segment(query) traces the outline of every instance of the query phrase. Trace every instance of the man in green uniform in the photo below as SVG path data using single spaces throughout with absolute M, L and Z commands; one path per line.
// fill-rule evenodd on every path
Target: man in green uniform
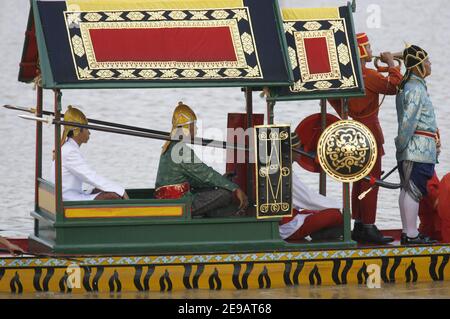
M 223 217 L 243 214 L 248 206 L 248 199 L 245 193 L 235 184 L 212 168 L 203 163 L 195 154 L 194 152 L 185 142 L 195 137 L 197 128 L 196 123 L 197 118 L 195 114 L 189 106 L 180 102 L 173 112 L 171 138 L 174 139 L 183 138 L 177 142 L 169 141 L 164 144 L 163 147 L 157 174 L 155 197 L 162 199 L 174 199 L 186 196 L 192 196 L 192 203 L 191 212 L 192 216 L 215 217 Z M 235 209 L 223 209 L 232 207 L 234 196 L 239 202 L 239 207 Z

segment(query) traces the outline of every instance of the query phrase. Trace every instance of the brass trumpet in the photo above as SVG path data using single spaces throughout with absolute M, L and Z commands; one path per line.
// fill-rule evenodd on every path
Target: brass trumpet
M 403 61 L 403 52 L 395 52 L 397 53 L 392 53 L 393 56 L 395 61 L 398 63 L 398 66 L 401 66 Z M 373 56 L 375 68 L 379 68 L 379 62 L 381 61 L 381 57 L 380 55 L 378 56 Z

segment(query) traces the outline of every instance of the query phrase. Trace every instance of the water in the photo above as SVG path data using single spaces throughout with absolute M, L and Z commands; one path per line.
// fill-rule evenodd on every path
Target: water
M 433 65 L 433 74 L 429 79 L 429 90 L 436 109 L 443 142 L 443 149 L 437 171 L 440 177 L 450 171 L 450 150 L 446 144 L 450 137 L 450 129 L 447 125 L 450 115 L 448 105 L 449 95 L 445 82 L 450 69 L 446 56 L 450 50 L 450 42 L 443 39 L 449 34 L 450 2 L 443 0 L 431 0 L 425 4 L 420 0 L 373 1 L 360 0 L 355 18 L 357 31 L 367 30 L 375 53 L 388 50 L 395 52 L 403 50 L 403 41 L 419 44 L 429 52 Z M 192 106 L 203 121 L 203 129 L 219 128 L 219 132 L 204 137 L 221 138 L 226 126 L 226 112 L 245 112 L 245 99 L 239 88 L 223 89 L 107 90 L 68 90 L 63 92 L 63 105 L 74 104 L 87 113 L 89 117 L 161 130 L 169 130 L 173 107 L 180 101 Z M 23 237 L 32 232 L 33 222 L 29 214 L 33 207 L 34 193 L 34 170 L 35 124 L 17 118 L 18 112 L 1 109 L 0 114 L 0 195 L 0 235 L 16 237 Z M 128 188 L 149 188 L 154 186 L 161 142 L 153 140 L 92 132 L 90 143 L 82 148 L 89 162 L 101 174 L 107 176 Z M 0 79 L 0 104 L 11 104 L 31 107 L 35 102 L 35 92 L 30 85 L 17 82 L 18 66 L 20 61 L 29 8 L 29 0 L 2 0 L 0 14 L 0 45 L 2 56 Z M 383 168 L 386 172 L 395 166 L 395 148 L 393 142 L 397 128 L 395 105 L 393 97 L 386 97 L 380 115 L 386 141 Z M 275 111 L 276 123 L 289 123 L 294 127 L 305 117 L 320 110 L 318 101 L 277 103 Z M 377 223 L 383 228 L 396 228 L 401 227 L 397 203 L 398 191 L 384 190 L 380 190 Z M 53 146 L 53 130 L 49 127 L 44 128 L 44 175 L 48 177 Z M 289 0 L 280 2 L 285 6 L 331 6 L 344 5 L 346 1 L 299 1 Z M 220 150 L 209 150 L 205 158 L 216 160 L 207 162 L 219 171 L 224 172 L 224 152 Z M 304 181 L 313 189 L 318 190 L 318 175 L 303 171 Z M 328 179 L 329 196 L 341 198 L 341 185 Z M 254 112 L 264 113 L 266 106 L 264 101 L 254 94 Z M 53 110 L 53 98 L 51 92 L 46 92 L 44 99 L 45 110 Z M 373 15 L 380 12 L 380 28 L 367 28 L 367 21 L 373 23 Z M 398 182 L 398 176 L 394 173 L 389 180 Z

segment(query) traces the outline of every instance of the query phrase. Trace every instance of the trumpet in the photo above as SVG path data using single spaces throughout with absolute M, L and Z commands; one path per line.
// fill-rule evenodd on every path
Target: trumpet
M 395 52 L 397 53 L 392 53 L 394 59 L 398 64 L 398 66 L 401 66 L 403 61 L 403 52 Z M 378 70 L 379 66 L 379 62 L 381 61 L 381 57 L 380 55 L 378 56 L 373 56 L 375 68 L 376 67 Z

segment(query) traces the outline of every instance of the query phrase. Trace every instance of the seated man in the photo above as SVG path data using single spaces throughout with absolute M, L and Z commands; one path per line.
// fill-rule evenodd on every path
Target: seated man
M 279 230 L 281 237 L 286 240 L 300 240 L 310 236 L 313 240 L 332 239 L 337 239 L 343 235 L 343 218 L 340 210 L 340 205 L 338 202 L 319 194 L 313 192 L 301 181 L 301 177 L 295 172 L 294 167 L 300 156 L 298 153 L 292 152 L 292 157 L 293 165 L 292 170 L 293 174 L 292 179 L 292 204 L 294 208 L 294 213 L 292 217 L 286 217 L 281 220 Z M 292 148 L 298 147 L 300 144 L 296 133 L 292 133 Z
M 179 142 L 169 141 L 163 145 L 155 186 L 156 186 L 155 197 L 161 199 L 174 199 L 186 196 L 192 196 L 192 205 L 191 210 L 192 216 L 213 217 L 223 217 L 227 216 L 238 215 L 244 212 L 248 205 L 248 199 L 245 193 L 235 184 L 205 164 L 197 157 L 192 149 L 186 145 L 185 141 L 189 141 L 195 137 L 197 128 L 196 123 L 197 117 L 190 107 L 180 102 L 173 112 L 171 138 L 174 139 L 183 138 Z M 231 206 L 233 199 L 233 195 L 239 200 L 239 209 L 223 209 Z M 195 191 L 190 191 L 195 187 Z
M 81 128 L 65 125 L 61 141 L 62 181 L 62 196 L 64 201 L 106 200 L 125 199 L 129 199 L 125 189 L 117 184 L 99 175 L 93 170 L 89 166 L 80 151 L 80 146 L 84 143 L 88 142 L 90 134 L 89 129 L 85 128 Z M 67 111 L 64 115 L 64 121 L 82 124 L 87 124 L 88 122 L 84 114 L 78 109 L 69 106 Z M 83 191 L 82 186 L 83 182 L 96 188 L 89 192 Z M 51 173 L 53 182 L 55 179 L 55 162 L 53 161 Z

